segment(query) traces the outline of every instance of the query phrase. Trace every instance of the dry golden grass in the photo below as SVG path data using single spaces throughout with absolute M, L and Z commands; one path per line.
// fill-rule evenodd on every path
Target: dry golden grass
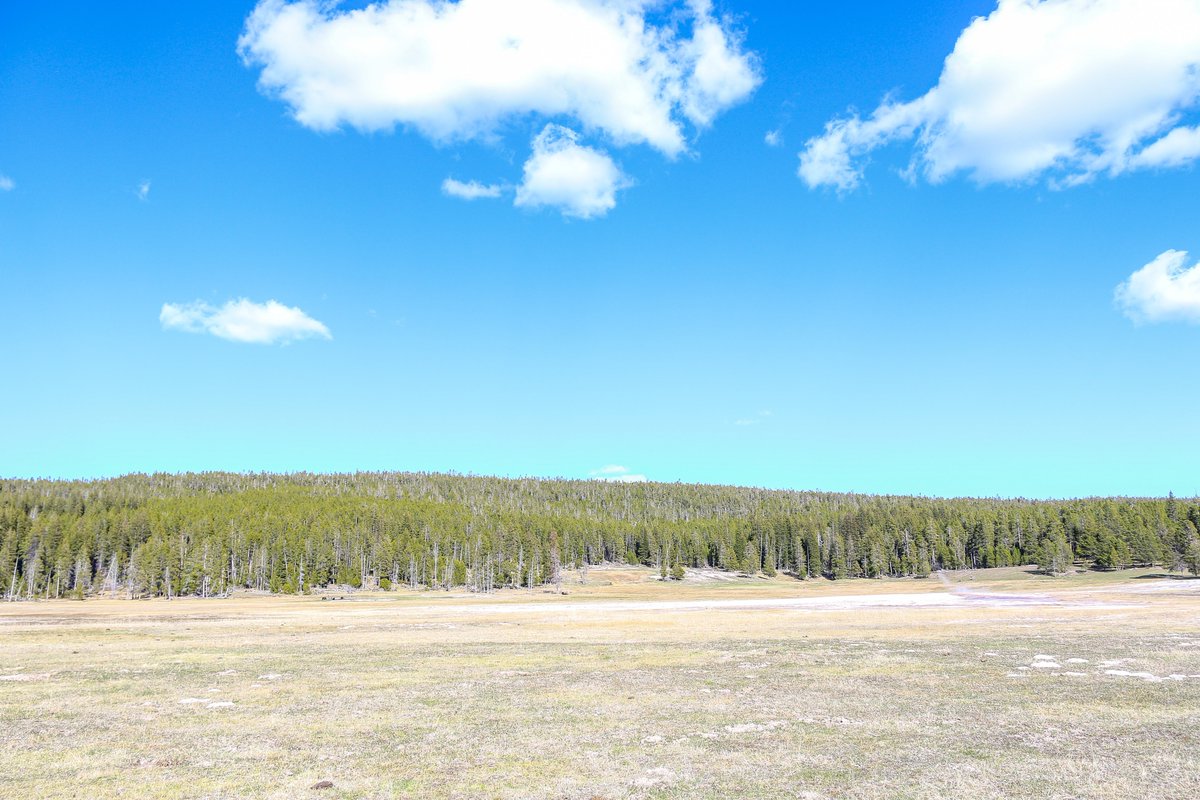
M 0 797 L 247 798 L 940 798 L 945 797 L 1188 798 L 1200 795 L 1200 581 L 1159 579 L 1132 572 L 1047 578 L 1015 570 L 982 571 L 926 580 L 805 582 L 781 578 L 659 584 L 646 569 L 592 569 L 586 587 L 568 579 L 569 597 L 515 590 L 484 598 L 433 593 L 359 594 L 338 603 L 313 598 L 247 597 L 219 600 L 42 602 L 0 605 Z

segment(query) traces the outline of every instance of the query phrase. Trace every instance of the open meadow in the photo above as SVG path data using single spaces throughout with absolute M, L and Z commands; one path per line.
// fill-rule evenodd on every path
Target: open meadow
M 930 578 L 840 581 L 748 578 L 692 571 L 684 582 L 660 582 L 648 568 L 591 568 L 585 584 L 569 572 L 563 595 L 512 589 L 485 596 L 439 592 L 354 593 L 340 598 L 239 595 L 225 599 L 45 601 L 0 605 L 0 797 L 245 798 L 941 798 L 945 797 L 1188 798 L 1200 795 L 1200 581 L 1143 570 L 1044 577 L 1024 568 L 956 572 Z

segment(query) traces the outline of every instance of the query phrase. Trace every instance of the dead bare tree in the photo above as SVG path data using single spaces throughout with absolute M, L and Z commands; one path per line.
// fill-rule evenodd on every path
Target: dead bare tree
M 551 578 L 557 593 L 562 595 L 562 580 L 561 559 L 559 551 L 559 537 L 557 531 L 552 530 L 550 534 L 550 558 Z

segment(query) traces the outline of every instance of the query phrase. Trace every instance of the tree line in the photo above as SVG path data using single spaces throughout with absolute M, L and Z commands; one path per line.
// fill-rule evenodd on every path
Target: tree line
M 686 566 L 811 578 L 925 576 L 936 570 L 1036 564 L 1048 572 L 1063 572 L 1075 564 L 1104 569 L 1154 565 L 1200 573 L 1200 501 L 1175 498 L 1093 498 L 1055 501 L 887 496 L 769 490 L 728 486 L 498 478 L 424 473 L 276 474 L 140 474 L 95 481 L 0 480 L 0 594 L 9 599 L 79 596 L 105 592 L 123 596 L 221 596 L 239 588 L 292 594 L 329 586 L 489 591 L 509 587 L 536 587 L 555 580 L 563 569 L 615 562 L 655 566 L 663 577 L 681 577 Z

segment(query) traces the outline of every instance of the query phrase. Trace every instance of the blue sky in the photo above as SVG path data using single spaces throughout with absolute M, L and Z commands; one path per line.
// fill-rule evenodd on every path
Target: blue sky
M 379 131 L 355 128 L 352 99 L 331 131 L 297 121 L 297 104 L 258 83 L 268 63 L 319 70 L 305 44 L 238 55 L 253 2 L 3 4 L 0 12 L 0 337 L 6 344 L 0 475 L 83 477 L 158 470 L 426 470 L 586 478 L 613 464 L 650 479 L 864 492 L 1044 496 L 1200 493 L 1196 297 L 1186 265 L 1138 273 L 1168 251 L 1200 252 L 1200 198 L 1189 136 L 1198 119 L 1194 88 L 1167 84 L 1176 66 L 1196 72 L 1196 41 L 1155 41 L 1200 10 L 1194 0 L 1164 0 L 1166 19 L 1120 36 L 1163 55 L 1161 69 L 1134 83 L 1165 88 L 1150 101 L 1107 87 L 1075 91 L 1052 132 L 1077 148 L 1000 176 L 996 153 L 1018 152 L 1035 120 L 1019 107 L 974 138 L 946 122 L 992 106 L 945 59 L 986 59 L 988 38 L 1009 35 L 1000 22 L 1040 30 L 1063 64 L 1102 62 L 1072 32 L 1121 19 L 1123 0 L 1106 0 L 1113 19 L 1071 18 L 1079 2 L 951 2 L 913 12 L 896 3 L 774 3 L 729 0 L 681 25 L 679 37 L 709 19 L 750 72 L 721 72 L 712 118 L 698 124 L 681 104 L 665 110 L 683 136 L 680 152 L 583 99 L 556 113 L 538 83 L 476 127 L 433 132 L 457 94 L 423 117 L 398 106 Z M 240 299 L 276 303 L 325 329 L 298 330 L 284 314 L 262 344 L 221 337 L 215 314 Z M 574 173 L 548 189 L 528 178 L 544 131 L 575 134 L 547 150 L 620 173 L 580 205 L 572 193 L 595 172 Z M 1159 116 L 1117 149 L 1126 109 L 1159 108 Z M 446 178 L 496 187 L 499 197 L 463 200 L 442 191 Z M 824 140 L 842 160 L 800 156 Z M 1128 301 L 1115 302 L 1114 290 L 1129 280 Z M 624 101 L 621 86 L 596 96 Z M 660 8 L 646 22 L 667 25 Z

